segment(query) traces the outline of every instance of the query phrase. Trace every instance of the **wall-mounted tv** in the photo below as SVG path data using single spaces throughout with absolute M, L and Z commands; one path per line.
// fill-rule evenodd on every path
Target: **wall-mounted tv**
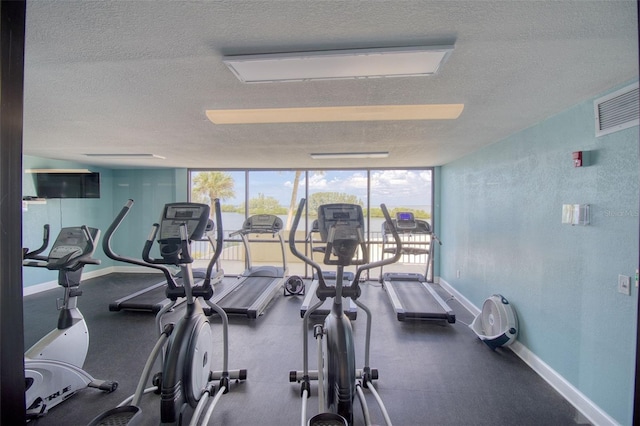
M 35 174 L 35 184 L 37 197 L 46 199 L 59 198 L 100 198 L 100 173 L 42 173 L 40 172 Z

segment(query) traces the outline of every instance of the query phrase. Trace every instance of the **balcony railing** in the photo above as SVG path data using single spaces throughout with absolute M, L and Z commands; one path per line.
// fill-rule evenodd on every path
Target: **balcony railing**
M 225 231 L 225 242 L 220 260 L 223 269 L 229 274 L 238 274 L 244 269 L 245 259 L 245 253 L 242 241 L 238 238 L 229 238 L 229 234 L 235 231 Z M 252 253 L 252 260 L 254 264 L 271 264 L 276 265 L 282 263 L 280 248 L 274 250 L 271 244 L 278 242 L 277 238 L 265 238 L 249 239 L 251 245 Z M 421 254 L 403 254 L 399 261 L 393 265 L 384 271 L 425 273 L 428 254 Z M 192 246 L 192 255 L 198 265 L 206 264 L 213 255 L 213 249 L 207 241 L 193 241 Z M 383 258 L 383 237 L 381 232 L 370 232 L 370 239 L 367 243 L 370 253 L 370 260 L 374 261 Z M 309 272 L 302 261 L 292 255 L 287 245 L 285 252 L 290 272 L 304 276 L 308 276 Z M 403 244 L 407 247 L 430 249 L 431 243 L 429 235 L 414 235 L 403 238 Z M 301 234 L 296 243 L 305 246 L 307 255 L 310 249 L 308 241 Z M 377 277 L 379 270 L 370 273 L 370 277 Z M 385 249 L 394 248 L 394 244 L 385 244 Z M 320 261 L 320 256 L 316 253 L 315 260 Z M 316 242 L 313 244 L 317 246 L 322 243 Z M 261 244 L 263 249 L 257 249 Z M 385 256 L 391 256 L 388 252 Z

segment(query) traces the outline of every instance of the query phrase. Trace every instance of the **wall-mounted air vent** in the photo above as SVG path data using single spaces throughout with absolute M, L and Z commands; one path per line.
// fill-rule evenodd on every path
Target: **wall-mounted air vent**
M 605 96 L 594 101 L 594 107 L 596 123 L 596 137 L 598 137 L 631 127 L 639 125 L 640 121 L 639 117 L 639 85 L 636 83 Z

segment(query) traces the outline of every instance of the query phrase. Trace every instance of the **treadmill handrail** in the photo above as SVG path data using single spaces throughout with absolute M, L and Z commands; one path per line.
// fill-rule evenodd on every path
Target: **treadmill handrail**
M 394 238 L 396 246 L 396 251 L 393 257 L 383 258 L 378 261 L 359 266 L 356 271 L 353 283 L 355 283 L 348 289 L 343 289 L 350 293 L 351 291 L 351 287 L 355 287 L 356 292 L 358 289 L 359 277 L 363 271 L 383 266 L 397 262 L 402 257 L 402 241 L 397 231 L 395 226 L 391 226 L 392 230 L 392 234 Z M 392 220 L 384 203 L 383 202 L 380 206 L 385 218 L 385 223 L 392 225 Z
M 403 246 L 401 249 L 401 254 L 414 255 L 421 255 L 425 254 L 428 256 L 426 264 L 425 279 L 427 279 L 432 255 L 433 257 L 433 245 L 434 239 L 441 247 L 442 243 L 431 226 L 427 221 L 420 219 L 413 219 L 417 226 L 411 229 L 404 229 L 398 230 L 397 221 L 392 220 L 391 224 L 385 222 L 382 225 L 382 256 L 385 252 L 385 244 L 388 240 L 388 233 L 394 230 L 404 235 L 422 235 L 429 236 L 430 241 L 403 241 Z M 420 252 L 420 249 L 412 248 L 407 246 L 425 246 L 424 253 Z M 381 267 L 379 281 L 382 282 L 384 273 Z
M 250 240 L 247 235 L 256 234 L 271 234 L 273 238 L 277 235 L 281 251 L 283 276 L 288 272 L 287 259 L 285 251 L 285 243 L 283 235 L 282 220 L 275 215 L 267 214 L 259 214 L 257 215 L 253 215 L 246 218 L 242 228 L 229 234 L 230 238 L 239 235 L 245 251 L 245 259 L 248 271 L 252 270 L 253 266 L 251 254 L 250 243 L 253 242 L 263 243 L 269 241 L 259 240 Z M 256 216 L 262 216 L 274 218 L 272 225 L 276 225 L 271 227 L 249 226 L 246 224 Z

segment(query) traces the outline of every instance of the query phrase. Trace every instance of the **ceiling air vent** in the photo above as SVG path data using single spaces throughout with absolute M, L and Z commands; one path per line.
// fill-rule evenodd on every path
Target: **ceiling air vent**
M 594 105 L 596 123 L 596 137 L 598 137 L 631 127 L 639 125 L 639 85 L 636 83 L 605 96 L 595 100 Z

